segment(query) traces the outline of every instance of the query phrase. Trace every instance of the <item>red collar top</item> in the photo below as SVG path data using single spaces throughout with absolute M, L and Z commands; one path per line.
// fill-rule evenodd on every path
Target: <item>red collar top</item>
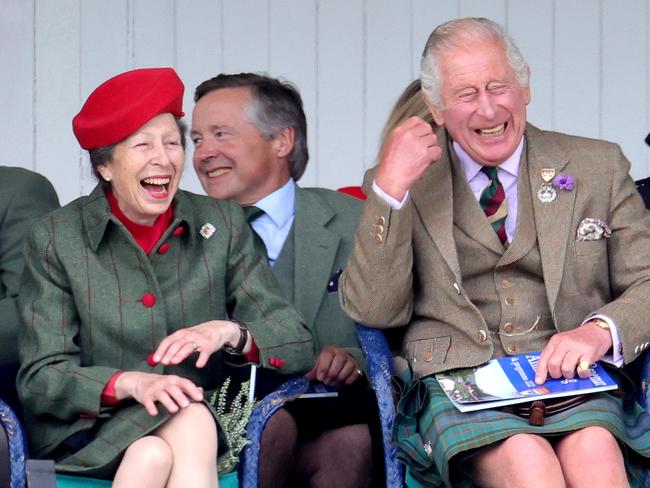
M 113 193 L 109 188 L 105 193 L 112 212 L 115 217 L 122 222 L 140 247 L 144 250 L 147 255 L 151 252 L 171 223 L 173 219 L 173 208 L 171 204 L 166 211 L 158 217 L 152 226 L 145 225 L 134 222 L 125 215 L 119 207 L 118 202 Z

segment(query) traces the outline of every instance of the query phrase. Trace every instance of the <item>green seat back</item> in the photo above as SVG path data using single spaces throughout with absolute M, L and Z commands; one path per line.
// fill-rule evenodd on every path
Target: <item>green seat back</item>
M 57 488 L 111 488 L 111 482 L 106 480 L 96 479 L 86 477 L 63 475 L 57 474 L 56 478 L 57 482 Z M 238 482 L 237 473 L 235 472 L 219 476 L 219 484 L 220 488 L 238 488 Z

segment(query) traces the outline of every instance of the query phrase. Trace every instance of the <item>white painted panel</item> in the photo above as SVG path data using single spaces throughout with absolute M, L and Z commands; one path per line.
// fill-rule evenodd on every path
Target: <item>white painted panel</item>
M 367 3 L 366 14 L 367 35 L 366 43 L 365 106 L 364 167 L 370 167 L 375 164 L 380 143 L 379 138 L 395 100 L 406 86 L 412 81 L 412 57 L 404 54 L 410 52 L 411 48 L 410 26 L 411 16 L 410 8 L 405 8 L 404 4 L 390 0 L 374 0 Z
M 412 0 L 412 10 L 411 14 L 412 20 L 411 42 L 412 70 L 412 80 L 419 76 L 421 55 L 428 39 L 432 31 L 441 23 L 451 20 L 460 16 L 460 8 L 458 0 Z
M 24 167 L 34 169 L 35 165 L 33 149 L 34 141 L 33 128 L 34 118 L 33 95 L 32 91 L 34 71 L 33 56 L 34 36 L 33 15 L 34 6 L 32 1 L 14 0 L 1 0 L 0 8 L 0 45 L 4 46 L 0 51 L 0 64 L 3 68 L 4 76 L 0 77 L 0 105 L 4 114 L 0 123 L 0 164 Z
M 599 137 L 601 98 L 601 54 L 600 31 L 600 3 L 589 0 L 577 0 L 570 2 L 555 2 L 555 43 L 554 78 L 553 82 L 555 87 L 553 128 L 558 131 L 591 137 Z
M 80 4 L 80 40 L 80 101 L 77 112 L 90 93 L 103 82 L 112 77 L 129 69 L 128 31 L 128 10 L 126 0 L 116 0 L 109 2 L 102 0 L 83 0 Z M 90 164 L 86 151 L 82 151 L 81 174 L 81 193 L 86 194 L 91 192 L 97 182 L 92 173 Z
M 507 28 L 506 22 L 507 18 L 506 11 L 506 0 L 459 0 L 459 17 L 486 17 L 498 23 Z
M 175 17 L 174 0 L 133 0 L 128 3 L 131 7 L 132 45 L 132 68 L 175 66 Z
M 239 72 L 269 71 L 269 0 L 222 0 L 223 42 L 224 49 L 223 62 L 223 71 L 228 73 Z
M 647 155 L 650 150 L 643 140 L 650 129 L 646 123 L 646 115 L 638 106 L 646 106 L 648 98 L 648 82 L 646 61 L 647 57 L 647 47 L 645 43 L 647 14 L 648 8 L 646 0 L 618 0 L 615 4 L 603 2 L 603 35 L 602 39 L 603 53 L 603 83 L 602 90 L 603 96 L 600 134 L 603 138 L 621 144 L 624 152 L 632 164 L 632 175 L 637 179 L 648 175 Z
M 55 2 L 44 0 L 37 0 L 35 11 L 35 136 L 36 140 L 35 153 L 35 169 L 48 177 L 55 187 L 62 203 L 66 203 L 80 195 L 81 191 L 80 178 L 81 152 L 71 129 L 71 119 L 80 109 L 79 76 L 80 67 L 79 51 L 79 8 L 77 0 L 62 0 Z
M 221 38 L 221 11 L 220 2 L 213 0 L 176 0 L 176 68 L 185 85 L 184 104 L 185 120 L 189 128 L 191 124 L 191 115 L 194 104 L 193 99 L 195 88 L 202 82 L 217 75 L 221 72 L 222 59 Z M 181 188 L 203 194 L 203 190 L 192 166 L 193 148 L 188 136 L 187 142 L 185 170 L 181 182 Z
M 341 186 L 361 184 L 364 170 L 363 132 L 364 110 L 364 35 L 363 2 L 359 0 L 327 0 L 318 3 L 318 27 L 319 37 L 318 52 L 319 68 L 317 113 L 319 134 L 317 185 L 334 189 Z
M 307 120 L 310 160 L 305 172 L 300 181 L 303 186 L 316 186 L 318 167 L 317 135 L 318 131 L 316 112 L 317 108 L 317 17 L 315 0 L 270 0 L 269 63 L 269 74 L 291 81 L 300 91 Z
M 536 0 L 520 0 L 508 3 L 508 33 L 512 37 L 530 66 L 531 72 L 531 87 L 532 99 L 528 109 L 528 120 L 539 127 L 545 129 L 551 128 L 553 119 L 553 98 L 554 94 L 553 79 L 553 45 L 554 41 L 553 26 L 553 3 Z

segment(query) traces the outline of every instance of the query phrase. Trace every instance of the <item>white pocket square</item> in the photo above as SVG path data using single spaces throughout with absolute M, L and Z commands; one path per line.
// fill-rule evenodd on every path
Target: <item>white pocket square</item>
M 578 241 L 589 241 L 609 238 L 611 236 L 612 232 L 607 224 L 599 219 L 593 218 L 584 218 L 579 224 L 576 237 Z

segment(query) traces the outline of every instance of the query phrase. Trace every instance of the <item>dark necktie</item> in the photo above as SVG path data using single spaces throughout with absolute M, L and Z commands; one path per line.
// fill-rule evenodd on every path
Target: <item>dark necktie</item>
M 507 237 L 505 227 L 505 223 L 507 215 L 507 207 L 504 189 L 497 176 L 497 168 L 484 166 L 481 171 L 488 176 L 491 182 L 489 186 L 482 192 L 479 202 L 485 213 L 491 226 L 497 234 L 502 244 L 507 245 Z
M 267 249 L 262 239 L 251 225 L 253 221 L 265 213 L 263 210 L 255 206 L 248 206 L 243 208 L 244 214 L 254 236 L 254 246 L 256 251 L 267 259 L 268 259 Z

